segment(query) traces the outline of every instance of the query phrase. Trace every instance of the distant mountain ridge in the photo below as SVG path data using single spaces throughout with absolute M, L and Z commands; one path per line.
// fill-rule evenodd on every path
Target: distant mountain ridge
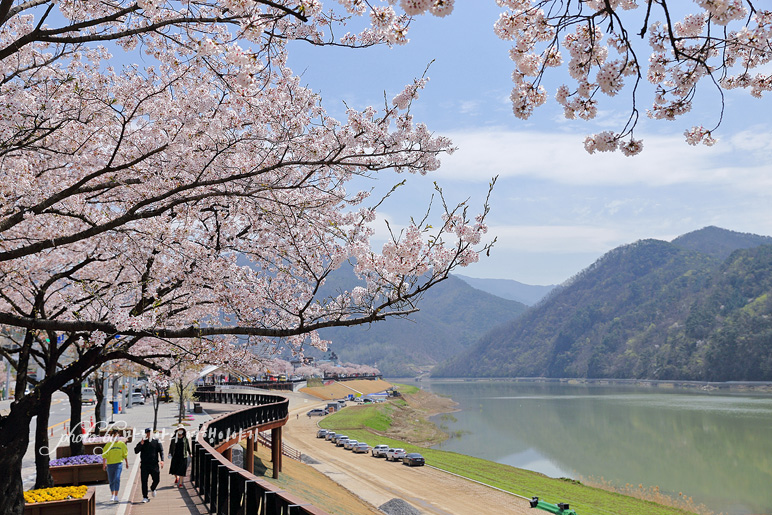
M 536 304 L 550 292 L 556 285 L 531 285 L 522 283 L 514 280 L 502 279 L 492 279 L 474 278 L 458 274 L 453 274 L 474 288 L 484 291 L 502 298 L 517 301 L 529 306 Z
M 500 298 L 483 291 L 477 290 L 458 278 L 452 276 L 428 290 L 419 304 L 420 311 L 411 315 L 409 319 L 392 318 L 366 326 L 324 329 L 320 331 L 321 338 L 333 341 L 331 346 L 342 361 L 373 365 L 377 366 L 384 375 L 394 377 L 414 375 L 424 371 L 468 348 L 490 329 L 515 318 L 527 310 L 527 306 L 518 302 Z M 330 281 L 337 287 L 346 289 L 354 277 L 342 274 Z
M 668 241 L 643 240 L 612 250 L 517 319 L 492 330 L 467 351 L 434 369 L 432 376 L 519 376 L 720 380 L 772 380 L 772 238 L 707 227 Z

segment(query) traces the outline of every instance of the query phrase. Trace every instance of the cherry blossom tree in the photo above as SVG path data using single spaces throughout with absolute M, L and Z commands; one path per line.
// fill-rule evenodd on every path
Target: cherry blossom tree
M 297 350 L 305 344 L 325 347 L 315 331 L 324 327 L 357 325 L 412 313 L 425 291 L 485 252 L 487 200 L 475 217 L 465 204 L 448 203 L 438 188 L 438 224 L 429 217 L 417 218 L 376 251 L 370 243 L 379 200 L 350 187 L 353 178 L 434 172 L 453 144 L 413 119 L 410 108 L 426 84 L 426 77 L 417 78 L 381 106 L 347 110 L 345 121 L 328 116 L 318 96 L 287 66 L 288 42 L 354 47 L 405 44 L 412 17 L 426 13 L 442 17 L 452 12 L 453 0 L 336 0 L 256 0 L 248 2 L 177 1 L 0 0 L 0 323 L 24 330 L 16 348 L 2 351 L 17 371 L 17 390 L 25 391 L 27 366 L 36 361 L 48 362 L 68 346 L 79 345 L 79 358 L 37 383 L 31 395 L 19 395 L 0 427 L 0 513 L 22 512 L 20 462 L 28 440 L 28 420 L 52 391 L 114 359 L 129 359 L 148 367 L 175 347 L 231 345 L 269 345 L 278 337 Z M 559 88 L 556 96 L 569 117 L 593 118 L 601 95 L 614 96 L 631 80 L 632 112 L 625 128 L 588 138 L 588 151 L 617 149 L 635 155 L 642 147 L 632 134 L 638 120 L 637 86 L 645 74 L 636 40 L 626 28 L 641 13 L 637 26 L 653 52 L 646 76 L 656 87 L 651 117 L 670 119 L 688 111 L 700 80 L 720 89 L 743 88 L 758 96 L 769 89 L 769 76 L 751 74 L 769 60 L 770 15 L 744 0 L 696 1 L 697 14 L 675 19 L 667 1 L 591 0 L 577 2 L 497 0 L 506 11 L 494 27 L 501 38 L 514 40 L 514 114 L 525 117 L 547 98 L 541 82 L 548 68 L 563 65 L 561 49 L 569 51 L 568 71 L 576 84 Z M 327 296 L 319 294 L 328 276 L 347 261 L 353 265 L 362 285 Z M 713 128 L 687 130 L 689 143 L 711 143 Z M 343 32 L 353 17 L 365 22 L 361 31 Z
M 153 425 L 153 431 L 157 431 L 158 412 L 161 402 L 162 396 L 167 395 L 170 385 L 169 377 L 166 375 L 153 370 L 148 377 L 148 393 L 150 396 L 154 412 Z
M 504 10 L 493 28 L 501 39 L 514 41 L 509 55 L 516 65 L 512 75 L 515 84 L 511 97 L 515 117 L 526 119 L 547 100 L 548 92 L 542 84 L 552 68 L 566 68 L 572 82 L 558 86 L 555 97 L 568 119 L 594 119 L 605 97 L 613 97 L 626 91 L 631 97 L 629 116 L 623 127 L 588 136 L 584 143 L 589 153 L 620 150 L 626 155 L 635 155 L 643 149 L 642 141 L 633 138 L 640 116 L 640 100 L 645 91 L 644 80 L 653 86 L 653 95 L 645 115 L 656 120 L 674 120 L 691 110 L 701 83 L 718 90 L 721 100 L 713 120 L 706 120 L 707 128 L 701 125 L 687 128 L 684 133 L 687 143 L 714 145 L 713 135 L 723 119 L 725 90 L 744 89 L 757 98 L 772 89 L 772 76 L 764 66 L 772 60 L 772 12 L 761 3 L 748 0 L 697 0 L 688 3 L 663 0 L 586 0 L 575 2 L 552 0 L 495 0 Z M 430 1 L 404 2 L 422 7 L 416 11 L 430 10 Z

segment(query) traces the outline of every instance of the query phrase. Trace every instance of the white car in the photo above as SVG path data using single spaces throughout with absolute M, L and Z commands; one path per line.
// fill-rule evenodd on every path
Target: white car
M 82 404 L 92 404 L 96 405 L 97 400 L 95 390 L 94 388 L 85 387 L 87 388 L 82 388 L 81 393 L 81 400 Z
M 386 453 L 386 461 L 399 461 L 406 456 L 406 451 L 401 448 L 389 448 Z
M 134 404 L 139 404 L 144 405 L 145 403 L 145 397 L 140 393 L 134 392 L 136 393 L 132 393 L 131 398 L 131 403 Z
M 389 446 L 381 444 L 382 445 L 377 445 L 373 447 L 371 453 L 373 457 L 384 457 L 386 456 L 386 452 L 389 450 Z

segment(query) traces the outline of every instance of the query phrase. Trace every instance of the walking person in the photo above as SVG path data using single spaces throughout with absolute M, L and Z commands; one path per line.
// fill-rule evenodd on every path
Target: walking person
M 187 473 L 188 460 L 191 455 L 191 449 L 185 428 L 179 425 L 171 440 L 169 450 L 169 457 L 171 461 L 169 471 L 169 473 L 175 476 L 175 486 L 183 488 L 183 479 Z
M 159 460 L 161 469 L 164 465 L 163 456 L 163 449 L 162 445 L 153 435 L 152 429 L 146 428 L 144 438 L 135 446 L 134 453 L 140 455 L 141 486 L 143 498 L 142 502 L 145 503 L 149 502 L 148 489 L 148 478 L 151 476 L 153 481 L 150 488 L 153 497 L 156 497 L 156 489 L 160 481 L 160 477 Z
M 103 469 L 107 471 L 108 481 L 110 486 L 112 502 L 119 502 L 118 495 L 120 484 L 120 480 L 122 469 L 122 462 L 125 462 L 126 469 L 129 469 L 128 456 L 128 449 L 125 442 L 118 439 L 119 432 L 113 428 L 109 433 L 111 437 L 111 441 L 104 446 L 102 451 L 103 465 Z

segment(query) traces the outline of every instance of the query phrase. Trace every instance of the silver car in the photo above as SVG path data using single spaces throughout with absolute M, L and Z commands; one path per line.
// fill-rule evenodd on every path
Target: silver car
M 369 451 L 370 447 L 364 442 L 359 442 L 352 448 L 352 452 L 355 453 L 365 453 L 365 454 Z
M 358 444 L 358 440 L 356 440 L 349 439 L 344 442 L 343 448 L 347 450 L 352 450 L 354 446 Z

